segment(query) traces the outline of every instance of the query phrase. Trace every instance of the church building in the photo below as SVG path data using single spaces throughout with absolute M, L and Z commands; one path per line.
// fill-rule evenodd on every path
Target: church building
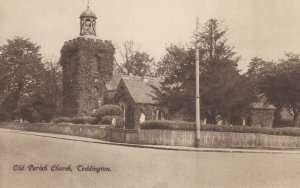
M 97 39 L 96 30 L 96 24 L 97 16 L 87 5 L 87 9 L 83 11 L 79 18 L 79 26 L 80 32 L 77 38 L 65 42 L 61 50 L 61 56 L 60 61 L 63 71 L 63 101 L 62 110 L 63 116 L 69 117 L 82 116 L 87 116 L 91 114 L 93 110 L 97 108 L 101 105 L 106 82 L 110 80 L 113 75 L 114 59 L 115 49 L 113 46 L 111 41 Z

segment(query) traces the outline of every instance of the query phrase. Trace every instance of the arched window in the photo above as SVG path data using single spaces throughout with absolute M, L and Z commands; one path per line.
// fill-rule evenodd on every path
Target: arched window
M 145 122 L 146 118 L 145 114 L 142 112 L 140 115 L 139 121 L 140 123 Z
M 153 111 L 152 114 L 152 115 L 156 115 L 154 116 L 155 120 L 159 121 L 160 120 L 164 120 L 164 114 L 162 110 L 161 109 L 157 109 Z
M 157 118 L 158 116 L 157 120 L 162 120 L 163 116 L 162 112 L 163 111 L 159 110 L 157 112 Z

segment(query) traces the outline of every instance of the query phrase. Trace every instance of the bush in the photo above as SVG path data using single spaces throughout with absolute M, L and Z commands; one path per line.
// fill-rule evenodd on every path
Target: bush
M 75 124 L 96 124 L 96 118 L 94 117 L 74 117 L 71 122 Z
M 85 116 L 83 117 L 61 117 L 54 119 L 54 122 L 57 123 L 66 123 L 83 124 L 96 124 L 97 122 L 96 123 L 96 118 L 94 117 L 89 117 Z
M 294 123 L 293 120 L 285 119 L 280 119 L 282 120 L 278 120 L 277 124 L 274 126 L 279 127 L 294 127 Z
M 101 119 L 101 123 L 104 124 L 108 125 L 112 125 L 112 119 L 115 118 L 116 122 L 116 123 L 115 127 L 118 128 L 123 128 L 124 126 L 124 122 L 123 118 L 122 118 L 118 116 L 105 116 Z
M 117 105 L 104 105 L 100 107 L 96 112 L 94 116 L 96 116 L 96 118 L 98 122 L 105 116 L 118 116 L 122 117 L 123 116 L 123 112 L 121 108 Z
M 297 136 L 300 136 L 300 128 L 274 128 L 258 127 L 238 126 L 220 125 L 222 126 L 216 125 L 201 125 L 201 130 L 204 131 L 226 132 L 247 133 L 257 133 L 273 135 Z M 143 129 L 161 129 L 174 130 L 178 130 L 195 131 L 195 123 L 193 122 L 177 121 L 147 121 L 140 124 L 140 128 Z
M 58 117 L 53 120 L 55 123 L 71 123 L 71 118 L 69 117 Z
M 20 115 L 22 119 L 26 120 L 31 123 L 42 122 L 50 122 L 54 115 L 56 110 L 56 108 L 55 104 L 50 103 L 43 97 L 39 95 L 33 95 L 27 103 L 22 105 L 20 108 Z

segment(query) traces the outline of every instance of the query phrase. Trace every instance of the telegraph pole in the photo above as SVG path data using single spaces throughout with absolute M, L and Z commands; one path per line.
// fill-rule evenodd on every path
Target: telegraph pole
M 198 18 L 197 16 L 196 34 L 196 46 L 195 44 L 196 50 L 196 137 L 195 139 L 196 143 L 196 147 L 200 147 L 200 90 L 199 92 L 200 86 L 200 72 L 199 67 L 200 69 L 199 60 L 199 53 L 198 38 L 199 30 L 198 32 L 199 23 Z

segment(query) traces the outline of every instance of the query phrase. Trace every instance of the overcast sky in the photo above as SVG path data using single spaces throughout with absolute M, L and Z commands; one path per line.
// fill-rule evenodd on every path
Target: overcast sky
M 198 15 L 200 24 L 211 18 L 215 18 L 221 21 L 229 30 L 229 43 L 234 46 L 237 53 L 243 57 L 238 67 L 245 70 L 251 58 L 257 56 L 267 60 L 282 58 L 286 52 L 300 53 L 300 0 L 295 0 L 91 0 L 89 8 L 97 14 L 97 37 L 104 40 L 112 40 L 113 44 L 117 47 L 127 40 L 133 40 L 141 50 L 146 51 L 157 59 L 165 53 L 165 47 L 170 44 L 184 44 L 189 42 L 192 33 L 195 28 L 195 20 Z M 5 44 L 7 39 L 11 39 L 15 36 L 22 36 L 29 39 L 33 42 L 41 45 L 41 52 L 45 57 L 60 56 L 60 50 L 64 42 L 79 36 L 79 16 L 86 8 L 87 0 L 0 0 L 0 45 Z

